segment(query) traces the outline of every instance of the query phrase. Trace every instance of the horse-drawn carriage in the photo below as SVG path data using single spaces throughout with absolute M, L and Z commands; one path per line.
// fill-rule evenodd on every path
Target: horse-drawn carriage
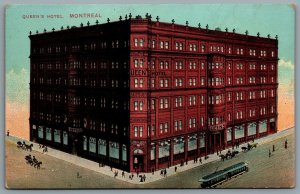
M 228 151 L 225 155 L 221 154 L 219 156 L 223 162 L 225 159 L 227 159 L 225 160 L 230 159 L 236 156 L 239 152 L 240 151 L 235 150 L 231 152 L 229 149 Z
M 33 145 L 34 144 L 26 144 L 24 140 L 23 142 L 20 141 L 17 142 L 17 147 L 19 148 L 23 148 L 21 149 L 28 151 L 28 149 L 31 153 Z
M 252 144 L 248 143 L 246 148 L 244 145 L 241 149 L 243 150 L 243 152 L 251 151 L 250 150 L 257 147 L 258 143 L 254 143 Z
M 33 156 L 33 157 L 32 159 L 31 155 L 26 155 L 28 156 L 25 156 L 26 163 L 32 165 L 30 166 L 34 166 L 34 168 L 40 169 L 40 167 L 42 163 L 43 162 L 39 161 Z

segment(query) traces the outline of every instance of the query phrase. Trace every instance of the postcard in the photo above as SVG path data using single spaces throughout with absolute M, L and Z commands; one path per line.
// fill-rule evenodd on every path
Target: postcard
M 197 189 L 220 188 L 295 188 L 295 123 L 294 119 L 295 17 L 294 5 L 288 4 L 97 4 L 93 5 L 7 5 L 5 31 L 6 53 L 6 110 L 5 146 L 6 154 L 6 189 L 46 189 L 161 188 L 193 188 Z

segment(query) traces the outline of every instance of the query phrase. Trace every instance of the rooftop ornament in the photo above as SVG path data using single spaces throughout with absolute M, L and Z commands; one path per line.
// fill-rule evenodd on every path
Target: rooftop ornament
M 270 38 L 270 34 L 268 34 L 267 37 Z
M 228 28 L 226 26 L 225 31 L 228 32 Z
M 198 28 L 200 29 L 201 28 L 201 24 L 199 22 L 198 24 Z
M 129 19 L 128 18 L 127 13 L 125 16 L 125 20 Z
M 172 18 L 172 24 L 176 23 L 175 22 L 174 18 L 173 20 Z
M 97 21 L 96 19 L 96 25 L 100 24 L 99 23 L 98 19 Z
M 122 16 L 120 16 L 119 19 L 119 21 L 122 21 Z
M 159 18 L 160 19 L 158 15 L 156 18 L 157 22 L 159 22 Z
M 44 27 L 44 33 L 46 33 L 46 29 Z
M 149 15 L 147 12 L 145 15 L 146 20 L 147 18 L 148 20 Z
M 277 36 L 276 34 L 275 39 L 278 40 L 278 35 Z
M 87 23 L 87 26 L 91 25 L 90 24 L 89 20 Z
M 208 23 L 206 26 L 206 29 L 210 28 L 209 27 Z
M 186 26 L 190 25 L 189 24 L 188 20 L 187 22 L 186 20 Z
M 68 24 L 67 29 L 71 29 L 70 28 Z
M 152 15 L 151 14 L 148 16 L 149 20 L 153 19 L 152 18 Z
M 233 33 L 235 33 L 236 29 L 235 31 L 235 27 L 233 30 Z
M 248 30 L 247 31 L 246 29 L 245 34 L 248 35 Z
M 111 22 L 110 21 L 109 17 L 108 19 L 107 17 L 107 23 Z
M 260 33 L 258 31 L 257 36 L 258 37 L 260 37 Z
M 61 26 L 61 30 L 65 29 L 63 27 L 63 26 Z
M 52 28 L 52 32 L 56 31 L 55 30 L 55 28 Z
M 129 14 L 129 19 L 133 18 L 132 17 L 132 14 L 130 12 Z
M 83 23 L 81 23 L 80 26 L 83 27 Z
M 36 33 L 37 34 L 40 32 L 37 30 Z
M 30 30 L 29 35 L 32 35 L 32 32 Z

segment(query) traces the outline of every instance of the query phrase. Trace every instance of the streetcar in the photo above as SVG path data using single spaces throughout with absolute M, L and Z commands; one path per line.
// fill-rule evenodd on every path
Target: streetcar
M 248 165 L 246 162 L 242 162 L 235 164 L 226 168 L 222 170 L 217 171 L 211 174 L 205 176 L 200 179 L 199 182 L 201 182 L 201 187 L 204 188 L 212 188 L 221 183 L 239 174 L 241 174 L 248 171 L 249 170 Z

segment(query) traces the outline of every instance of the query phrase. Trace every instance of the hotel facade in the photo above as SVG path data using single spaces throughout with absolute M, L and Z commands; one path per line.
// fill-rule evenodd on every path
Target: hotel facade
M 218 29 L 210 30 L 207 26 L 203 28 L 177 24 L 160 22 L 158 17 L 154 22 L 149 16 L 145 18 L 139 16 L 113 22 L 91 24 L 63 28 L 29 35 L 31 46 L 30 57 L 30 140 L 43 144 L 127 171 L 149 172 L 171 166 L 210 154 L 241 143 L 250 141 L 277 132 L 278 40 L 267 37 L 253 36 Z

